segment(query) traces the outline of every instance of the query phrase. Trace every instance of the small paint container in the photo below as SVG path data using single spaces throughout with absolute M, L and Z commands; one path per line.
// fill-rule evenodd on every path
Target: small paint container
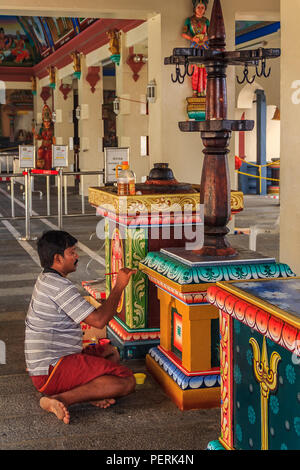
M 137 373 L 135 374 L 134 375 L 134 376 L 136 380 L 136 384 L 140 385 L 143 384 L 144 384 L 146 378 L 146 374 L 142 373 Z

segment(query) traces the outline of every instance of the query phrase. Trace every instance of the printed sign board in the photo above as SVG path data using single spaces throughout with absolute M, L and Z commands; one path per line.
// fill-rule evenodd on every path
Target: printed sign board
M 68 166 L 68 146 L 58 145 L 53 145 L 52 148 L 52 166 L 53 168 L 66 167 Z
M 121 165 L 123 161 L 129 161 L 129 147 L 104 147 L 105 167 L 105 184 L 114 183 L 116 182 L 116 169 L 117 165 Z
M 31 169 L 35 168 L 36 164 L 35 159 L 35 147 L 30 145 L 26 146 L 19 146 L 19 164 L 20 168 L 25 169 L 25 168 L 30 169 Z

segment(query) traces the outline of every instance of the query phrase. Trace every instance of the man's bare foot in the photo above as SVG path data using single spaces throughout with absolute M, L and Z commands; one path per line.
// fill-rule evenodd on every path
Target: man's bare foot
M 113 399 L 105 399 L 93 401 L 89 402 L 93 405 L 102 408 L 107 408 L 112 405 L 116 403 L 116 400 L 112 398 Z
M 48 397 L 42 397 L 40 400 L 40 404 L 41 408 L 48 412 L 51 412 L 55 414 L 59 420 L 62 420 L 65 424 L 69 424 L 70 418 L 69 412 L 68 411 L 64 404 L 60 401 L 54 398 Z

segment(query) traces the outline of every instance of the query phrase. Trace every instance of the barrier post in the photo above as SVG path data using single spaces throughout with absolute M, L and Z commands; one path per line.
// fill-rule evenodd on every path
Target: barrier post
M 61 231 L 63 223 L 62 218 L 62 168 L 57 168 L 58 173 L 57 178 L 58 197 L 58 227 Z
M 30 171 L 27 167 L 23 174 L 24 174 L 25 180 L 25 237 L 19 237 L 19 240 L 24 241 L 33 241 L 37 239 L 37 237 L 31 237 L 30 230 L 30 209 L 30 178 L 31 178 Z
M 10 185 L 11 193 L 11 214 L 14 219 L 15 216 L 15 210 L 14 193 L 14 187 L 15 181 L 14 177 L 11 177 L 11 187 Z
M 50 216 L 50 175 L 46 175 L 46 185 L 47 201 L 47 216 Z
M 68 190 L 67 183 L 67 177 L 68 176 L 64 175 L 64 212 L 66 216 L 68 214 L 68 210 L 67 193 L 67 188 Z
M 84 187 L 83 174 L 81 174 L 80 177 L 81 194 L 81 200 L 82 210 L 82 214 L 86 213 L 85 212 L 84 195 Z

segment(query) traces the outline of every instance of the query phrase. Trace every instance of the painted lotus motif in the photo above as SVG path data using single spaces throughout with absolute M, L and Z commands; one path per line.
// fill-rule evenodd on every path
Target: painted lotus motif
M 271 317 L 269 323 L 269 328 L 268 328 L 271 339 L 275 342 L 279 342 L 281 335 L 281 334 L 283 327 L 283 321 L 277 318 L 273 317 Z
M 294 350 L 296 346 L 297 330 L 296 328 L 290 325 L 286 324 L 285 324 L 282 330 L 282 335 L 283 341 L 287 348 L 291 350 Z
M 207 291 L 207 301 L 219 308 L 223 304 L 222 311 L 232 316 L 249 327 L 254 329 L 268 338 L 275 343 L 282 345 L 285 348 L 294 353 L 296 360 L 300 357 L 300 330 L 294 326 L 262 309 L 248 303 L 234 295 L 217 286 L 210 286 Z M 220 327 L 221 336 L 225 335 L 224 334 L 222 321 Z
M 260 333 L 264 334 L 267 332 L 268 326 L 269 317 L 268 313 L 260 309 L 258 309 L 256 313 L 256 324 L 257 328 Z

